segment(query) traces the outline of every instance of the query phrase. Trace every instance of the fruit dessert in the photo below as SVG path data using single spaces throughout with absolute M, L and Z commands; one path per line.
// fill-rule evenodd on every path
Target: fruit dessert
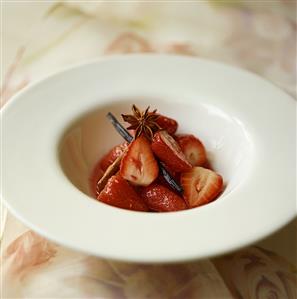
M 149 106 L 145 111 L 141 111 L 133 104 L 131 115 L 122 115 L 123 120 L 129 124 L 126 130 L 112 114 L 108 113 L 107 117 L 118 132 L 126 141 L 113 147 L 96 165 L 90 178 L 92 189 L 97 200 L 116 207 L 136 211 L 165 212 L 178 211 L 202 206 L 216 199 L 223 190 L 223 178 L 211 169 L 203 143 L 195 136 L 191 134 L 177 134 L 178 125 L 177 121 L 158 113 L 157 110 L 149 111 Z

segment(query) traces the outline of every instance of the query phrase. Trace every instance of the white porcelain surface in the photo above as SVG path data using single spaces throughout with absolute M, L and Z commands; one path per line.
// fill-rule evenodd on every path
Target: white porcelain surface
M 252 74 L 214 62 L 176 56 L 154 55 L 131 55 L 105 59 L 61 72 L 31 86 L 16 96 L 2 111 L 2 169 L 3 177 L 2 196 L 10 211 L 39 233 L 61 244 L 99 256 L 130 261 L 153 262 L 179 261 L 216 255 L 251 243 L 271 233 L 291 220 L 296 213 L 295 175 L 296 135 L 296 106 L 294 100 L 273 85 Z M 216 171 L 223 175 L 226 185 L 225 191 L 217 201 L 205 206 L 181 212 L 169 213 L 146 213 L 127 211 L 109 206 L 92 199 L 89 195 L 88 177 L 93 166 L 103 153 L 121 140 L 105 117 L 108 110 L 119 116 L 120 112 L 128 112 L 132 102 L 143 108 L 148 105 L 178 120 L 180 124 L 180 132 L 190 132 L 199 136 L 206 146 L 211 161 Z

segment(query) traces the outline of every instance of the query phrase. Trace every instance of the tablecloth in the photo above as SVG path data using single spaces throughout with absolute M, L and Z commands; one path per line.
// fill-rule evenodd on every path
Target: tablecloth
M 262 1 L 228 1 L 210 0 L 206 1 L 15 1 L 1 1 L 1 105 L 8 101 L 11 96 L 28 84 L 70 65 L 117 53 L 150 52 L 175 53 L 213 59 L 244 68 L 263 76 L 296 98 L 296 2 L 288 0 Z M 30 230 L 2 207 L 1 215 L 1 292 L 3 298 L 168 298 L 297 298 L 296 253 L 296 219 L 274 234 L 252 246 L 224 256 L 181 264 L 163 265 L 152 265 L 132 264 L 97 258 L 65 248 L 49 241 Z M 253 106 L 258 104 L 251 99 Z

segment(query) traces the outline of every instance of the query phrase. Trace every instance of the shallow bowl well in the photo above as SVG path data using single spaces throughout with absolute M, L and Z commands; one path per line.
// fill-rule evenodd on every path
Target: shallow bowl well
M 135 103 L 144 110 L 148 105 L 153 109 L 157 108 L 160 113 L 173 118 L 179 122 L 178 133 L 187 133 L 194 134 L 202 141 L 206 148 L 209 161 L 215 171 L 222 175 L 225 183 L 225 189 L 220 198 L 221 201 L 224 196 L 239 186 L 240 182 L 245 178 L 251 165 L 252 153 L 252 144 L 247 132 L 240 122 L 217 107 L 202 103 L 190 104 L 175 103 L 173 98 L 168 99 L 156 98 L 145 99 L 140 95 L 134 99 L 108 99 L 108 104 L 97 107 L 94 110 L 84 114 L 70 124 L 63 136 L 59 145 L 59 157 L 62 168 L 65 174 L 68 178 L 79 190 L 92 197 L 94 196 L 90 187 L 90 176 L 98 160 L 114 146 L 124 141 L 122 137 L 118 134 L 106 117 L 107 113 L 112 112 L 121 121 L 121 113 L 125 114 L 130 113 L 132 104 Z

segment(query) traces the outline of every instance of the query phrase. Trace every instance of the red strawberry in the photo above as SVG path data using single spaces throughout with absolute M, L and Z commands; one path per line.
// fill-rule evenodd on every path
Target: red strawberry
M 206 160 L 206 162 L 201 166 L 208 169 L 213 170 L 213 168 L 210 162 L 208 161 L 210 160 Z
M 179 196 L 164 186 L 159 184 L 155 183 L 151 185 L 143 188 L 140 192 L 141 196 L 144 200 L 149 208 L 154 211 L 161 212 L 177 211 L 187 209 L 185 201 Z
M 176 136 L 176 139 L 182 150 L 187 160 L 194 166 L 201 166 L 205 163 L 206 163 L 207 156 L 206 158 L 206 152 L 204 146 L 200 140 L 193 135 L 189 135 L 185 134 L 186 135 L 180 135 Z
M 221 176 L 213 171 L 202 167 L 195 167 L 188 172 L 182 173 L 181 178 L 181 184 L 184 190 L 184 196 L 186 201 L 191 208 L 203 205 L 208 203 L 212 201 L 219 195 L 222 190 L 223 186 L 223 180 Z
M 121 176 L 135 185 L 139 185 L 146 186 L 152 183 L 157 177 L 159 172 L 159 168 L 156 159 L 155 159 L 149 142 L 144 136 L 140 136 L 131 143 L 128 148 L 122 159 L 120 168 L 120 172 Z
M 92 172 L 89 179 L 90 185 L 91 194 L 96 196 L 97 192 L 96 193 L 97 186 L 97 182 L 100 180 L 104 173 L 101 167 L 101 164 L 99 160 L 99 163 L 97 163 Z
M 163 130 L 156 133 L 155 134 L 152 141 L 152 149 L 156 156 L 162 161 L 171 169 L 177 172 L 182 172 L 189 171 L 193 166 L 188 162 L 181 149 L 177 142 L 171 137 L 167 131 Z
M 97 197 L 98 200 L 110 205 L 121 208 L 130 210 L 143 211 L 149 211 L 144 201 L 129 184 L 126 180 L 125 180 L 119 175 L 115 175 L 110 178 L 107 183 L 105 187 Z
M 161 115 L 159 115 L 159 117 L 156 121 L 159 126 L 163 129 L 165 130 L 170 134 L 174 134 L 176 131 L 178 127 L 178 123 L 174 119 Z
M 101 169 L 104 171 L 116 160 L 116 158 L 123 154 L 123 153 L 126 149 L 128 147 L 128 143 L 126 142 L 123 143 L 114 147 L 101 159 L 100 164 Z

